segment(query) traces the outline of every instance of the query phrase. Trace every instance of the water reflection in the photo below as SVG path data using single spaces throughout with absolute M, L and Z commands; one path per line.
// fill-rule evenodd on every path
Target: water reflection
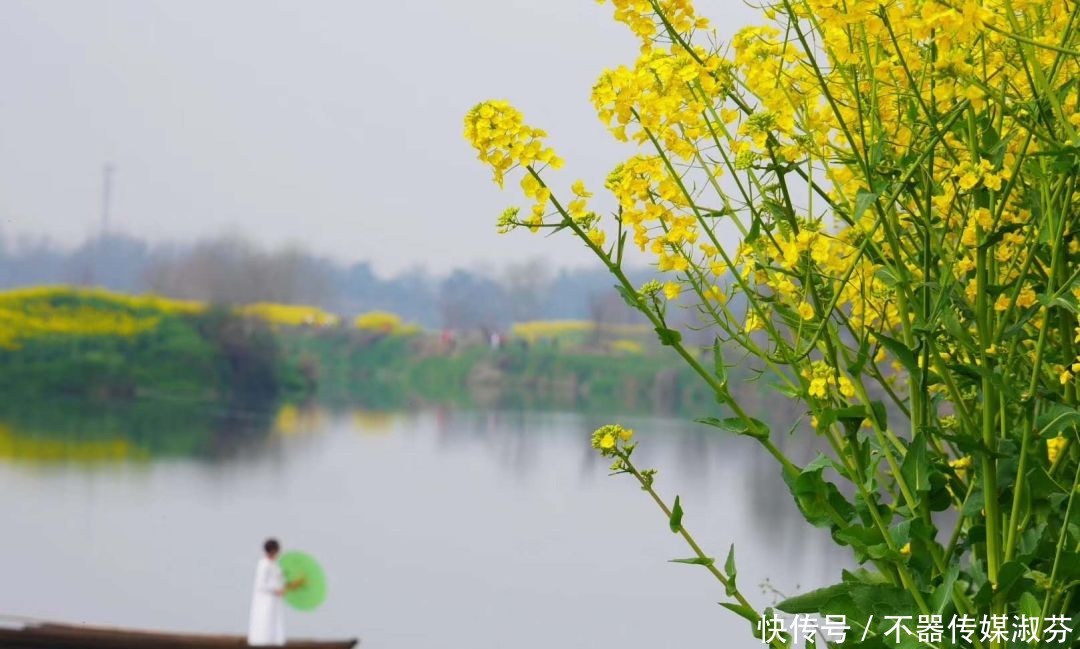
M 262 446 L 275 424 L 275 410 L 269 407 L 240 409 L 170 401 L 146 400 L 112 404 L 74 399 L 55 399 L 48 402 L 8 402 L 0 405 L 0 459 L 18 463 L 57 463 L 106 464 L 119 462 L 174 458 L 197 458 L 207 460 L 225 460 L 244 456 Z
M 842 561 L 847 554 L 833 545 L 823 533 L 806 538 L 808 524 L 802 519 L 781 479 L 780 467 L 773 458 L 749 438 L 733 436 L 710 426 L 668 418 L 634 417 L 611 418 L 600 415 L 522 411 L 462 411 L 444 409 L 433 412 L 440 446 L 445 450 L 470 449 L 486 454 L 508 479 L 522 483 L 552 468 L 552 458 L 545 451 L 545 442 L 567 438 L 578 440 L 575 457 L 563 461 L 574 461 L 581 484 L 607 478 L 610 463 L 589 447 L 588 441 L 596 428 L 615 420 L 635 430 L 640 443 L 635 456 L 642 467 L 658 468 L 657 486 L 671 494 L 676 487 L 701 492 L 718 483 L 737 491 L 746 501 L 753 532 L 780 554 L 804 554 L 808 549 L 829 555 L 834 563 Z M 778 439 L 781 450 L 802 462 L 816 454 L 812 436 L 804 434 Z M 612 476 L 630 491 L 637 486 L 628 478 Z
M 613 420 L 605 415 L 530 411 L 465 411 L 444 407 L 418 413 L 364 409 L 331 410 L 318 406 L 279 405 L 276 409 L 211 409 L 166 402 L 141 402 L 111 407 L 72 400 L 48 406 L 28 404 L 0 409 L 0 459 L 19 464 L 76 463 L 86 465 L 182 458 L 218 464 L 269 456 L 280 459 L 297 451 L 298 438 L 316 438 L 331 429 L 347 427 L 362 435 L 386 436 L 411 433 L 425 420 L 431 420 L 439 452 L 473 452 L 483 454 L 507 480 L 522 484 L 550 470 L 555 462 L 572 462 L 579 481 L 584 484 L 606 477 L 609 464 L 586 443 L 594 429 Z M 791 552 L 801 543 L 800 533 L 805 526 L 779 479 L 779 470 L 774 460 L 749 439 L 734 437 L 708 426 L 671 419 L 642 417 L 616 418 L 637 431 L 641 443 L 637 456 L 642 465 L 660 469 L 658 484 L 663 489 L 673 479 L 675 485 L 699 491 L 716 482 L 736 481 L 748 501 L 755 532 L 777 545 L 776 551 Z M 783 438 L 780 444 L 795 457 L 811 455 L 806 436 Z M 569 458 L 561 449 L 555 459 L 546 446 L 572 440 Z M 627 490 L 635 487 L 626 479 Z
M 713 646 L 754 647 L 743 624 L 715 606 L 722 594 L 700 569 L 665 563 L 687 551 L 650 500 L 626 476 L 608 477 L 608 464 L 589 447 L 590 432 L 612 418 L 561 412 L 285 408 L 231 413 L 139 404 L 128 410 L 89 408 L 0 409 L 0 490 L 7 494 L 8 550 L 24 558 L 7 577 L 24 586 L 17 595 L 0 593 L 0 612 L 111 624 L 219 632 L 243 631 L 252 544 L 271 531 L 319 556 L 331 575 L 333 596 L 318 614 L 290 617 L 290 630 L 306 636 L 362 635 L 367 647 L 421 649 L 455 643 L 480 648 Z M 657 487 L 666 498 L 682 495 L 687 525 L 710 551 L 721 556 L 735 543 L 743 589 L 762 607 L 776 598 L 756 590 L 768 578 L 787 593 L 833 581 L 846 561 L 824 533 L 803 523 L 778 475 L 776 463 L 751 440 L 675 419 L 625 416 L 620 422 L 638 431 L 640 463 L 659 468 Z M 599 602 L 616 607 L 626 619 L 617 629 L 594 612 Z M 811 451 L 805 437 L 788 441 L 796 455 Z M 51 471 L 26 471 L 43 464 Z

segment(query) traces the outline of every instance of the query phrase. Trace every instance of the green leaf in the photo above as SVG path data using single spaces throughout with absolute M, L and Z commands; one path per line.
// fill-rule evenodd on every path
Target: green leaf
M 691 557 L 693 558 L 675 559 L 670 560 L 668 562 L 694 565 L 712 566 L 716 561 L 710 557 Z
M 879 530 L 875 527 L 870 527 L 858 525 L 852 525 L 846 528 L 834 532 L 833 537 L 835 541 L 843 545 L 848 545 L 853 548 L 856 560 L 861 563 L 869 559 L 877 560 L 900 561 L 903 557 L 896 551 L 891 549 Z
M 1002 334 L 1002 339 L 1011 339 L 1025 333 L 1025 328 L 1029 321 L 1035 317 L 1041 311 L 1038 309 L 1027 309 L 1018 317 L 1016 321 L 1004 330 Z
M 637 309 L 641 308 L 640 299 L 639 295 L 635 292 L 621 285 L 614 285 L 616 290 L 628 306 L 634 309 Z
M 1055 306 L 1063 308 L 1068 311 L 1073 315 L 1077 315 L 1080 311 L 1073 296 L 1068 294 L 1067 295 L 1056 297 L 1050 301 L 1051 306 Z
M 681 529 L 681 521 L 683 516 L 683 512 L 680 501 L 680 498 L 677 494 L 671 512 L 669 523 L 670 528 L 673 533 L 678 533 Z
M 671 346 L 676 345 L 681 342 L 682 336 L 680 332 L 676 330 L 663 327 L 657 327 L 655 330 L 658 336 L 660 343 L 665 346 Z
M 720 605 L 751 622 L 756 622 L 758 618 L 758 613 L 749 607 L 741 604 L 724 602 L 719 602 Z
M 989 581 L 982 583 L 972 600 L 976 606 L 984 606 L 997 596 L 1004 601 L 1016 600 L 1021 592 L 1034 590 L 1034 582 L 1028 575 L 1029 571 L 1028 567 L 1019 561 L 1010 561 L 999 567 L 997 588 L 993 588 Z
M 828 466 L 832 466 L 832 461 L 820 454 L 817 459 L 806 466 L 800 474 L 792 476 L 785 472 L 783 477 L 795 499 L 796 503 L 806 520 L 817 527 L 846 527 L 855 514 L 855 509 L 842 495 L 834 484 L 823 479 L 822 472 Z
M 930 476 L 930 491 L 928 497 L 929 505 L 932 512 L 939 512 L 949 510 L 952 506 L 952 493 L 949 489 L 949 481 L 948 477 L 939 471 L 933 471 Z
M 732 433 L 759 438 L 769 438 L 770 431 L 764 423 L 755 419 L 751 419 L 753 426 L 748 425 L 740 418 L 732 417 L 726 418 L 707 417 L 694 420 L 697 422 L 724 430 Z
M 953 339 L 961 344 L 964 348 L 970 352 L 977 352 L 978 348 L 969 332 L 961 323 L 952 309 L 944 309 L 941 318 L 946 330 Z
M 1066 550 L 1062 552 L 1058 564 L 1058 579 L 1063 583 L 1075 580 L 1080 579 L 1080 553 Z
M 864 367 L 869 358 L 869 336 L 864 336 L 861 340 L 855 359 L 848 365 L 848 370 L 853 376 L 857 376 L 861 374 Z
M 1024 225 L 1016 223 L 1013 223 L 1000 227 L 989 235 L 982 244 L 979 245 L 979 249 L 989 249 L 1004 239 L 1005 235 L 1013 231 L 1020 229 Z
M 731 544 L 724 566 L 724 572 L 728 579 L 728 582 L 725 587 L 726 594 L 730 597 L 734 597 L 737 591 L 736 586 L 737 571 L 735 563 L 735 553 L 734 544 Z
M 726 388 L 728 381 L 727 367 L 724 363 L 722 353 L 722 347 L 720 337 L 715 337 L 713 348 L 714 360 L 714 373 L 721 385 Z
M 870 206 L 874 204 L 878 197 L 876 193 L 870 192 L 863 189 L 859 189 L 856 195 L 855 209 L 853 216 L 853 220 L 858 221 L 862 215 Z
M 697 422 L 719 428 L 735 434 L 748 436 L 760 439 L 768 439 L 770 435 L 770 431 L 767 425 L 763 422 L 753 418 L 749 418 L 749 423 L 738 417 L 719 418 L 713 417 L 707 417 L 696 420 Z
M 1023 592 L 1019 598 L 1018 607 L 1021 614 L 1031 618 L 1038 617 L 1041 613 L 1041 605 L 1034 595 L 1030 592 Z
M 788 614 L 808 614 L 819 613 L 827 608 L 831 603 L 840 598 L 847 597 L 854 585 L 848 583 L 840 583 L 815 590 L 788 598 L 777 604 L 776 608 Z
M 916 360 L 914 351 L 901 342 L 897 340 L 880 333 L 873 332 L 875 336 L 878 340 L 901 364 L 914 377 L 919 375 L 920 369 Z
M 943 614 L 946 607 L 950 604 L 951 600 L 953 587 L 957 580 L 959 575 L 959 566 L 956 564 L 951 564 L 943 577 L 943 581 L 934 591 L 931 601 L 931 611 L 937 614 Z
M 752 224 L 744 241 L 748 244 L 753 244 L 760 236 L 761 225 L 762 221 L 759 215 L 755 211 L 755 215 L 752 221 Z
M 925 433 L 919 432 L 908 447 L 901 468 L 901 474 L 909 487 L 919 493 L 924 493 L 930 491 L 930 482 L 929 477 L 931 468 L 927 455 Z
M 848 406 L 836 409 L 826 408 L 818 412 L 819 430 L 823 430 L 836 421 L 843 422 L 849 429 L 849 433 L 857 430 L 864 420 L 871 419 L 879 427 L 883 429 L 887 427 L 887 410 L 883 403 L 875 400 L 871 402 L 869 409 L 861 405 Z
M 1055 437 L 1060 433 L 1080 425 L 1080 410 L 1060 404 L 1056 404 L 1037 418 L 1035 424 L 1041 436 L 1050 438 Z
M 843 615 L 853 622 L 861 620 L 864 624 L 872 615 L 877 619 L 881 619 L 885 615 L 897 615 L 899 611 L 913 610 L 915 605 L 910 594 L 901 588 L 884 583 L 866 583 L 848 580 L 850 576 L 846 574 L 844 582 L 790 598 L 777 605 L 778 609 L 790 614 Z
M 879 400 L 874 400 L 870 402 L 872 414 L 875 422 L 879 428 L 883 430 L 888 427 L 888 412 L 884 403 Z

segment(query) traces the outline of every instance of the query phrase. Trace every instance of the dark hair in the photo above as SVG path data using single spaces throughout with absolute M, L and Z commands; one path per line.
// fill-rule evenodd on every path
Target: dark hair
M 263 545 L 264 551 L 268 554 L 272 554 L 278 552 L 280 548 L 279 542 L 275 538 L 270 538 L 265 541 Z

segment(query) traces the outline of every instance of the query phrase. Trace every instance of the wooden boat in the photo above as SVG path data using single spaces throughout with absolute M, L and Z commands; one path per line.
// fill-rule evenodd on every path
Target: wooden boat
M 47 623 L 23 623 L 16 626 L 0 626 L 0 649 L 238 649 L 249 647 L 244 636 L 238 636 L 168 633 L 89 626 Z M 342 640 L 288 640 L 286 649 L 352 649 L 360 642 L 355 638 Z

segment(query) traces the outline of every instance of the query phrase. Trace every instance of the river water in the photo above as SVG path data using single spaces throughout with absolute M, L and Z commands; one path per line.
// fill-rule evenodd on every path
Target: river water
M 329 596 L 314 613 L 287 612 L 287 633 L 294 637 L 361 637 L 365 648 L 405 649 L 758 647 L 746 623 L 717 605 L 724 592 L 703 568 L 666 562 L 691 554 L 649 498 L 626 476 L 608 477 L 608 464 L 589 447 L 589 433 L 608 419 L 576 414 L 434 410 L 405 413 L 284 411 L 269 426 L 270 432 L 212 452 L 146 453 L 138 445 L 154 431 L 111 440 L 96 422 L 94 442 L 82 441 L 77 423 L 56 440 L 0 422 L 0 492 L 3 504 L 1 613 L 51 620 L 185 631 L 245 633 L 254 565 L 267 535 L 318 557 L 328 574 Z M 741 588 L 759 608 L 791 594 L 836 581 L 846 561 L 823 532 L 805 524 L 792 504 L 773 461 L 748 440 L 668 418 L 623 419 L 639 433 L 638 463 L 659 468 L 657 488 L 667 499 L 681 494 L 686 526 L 720 563 L 734 542 Z

